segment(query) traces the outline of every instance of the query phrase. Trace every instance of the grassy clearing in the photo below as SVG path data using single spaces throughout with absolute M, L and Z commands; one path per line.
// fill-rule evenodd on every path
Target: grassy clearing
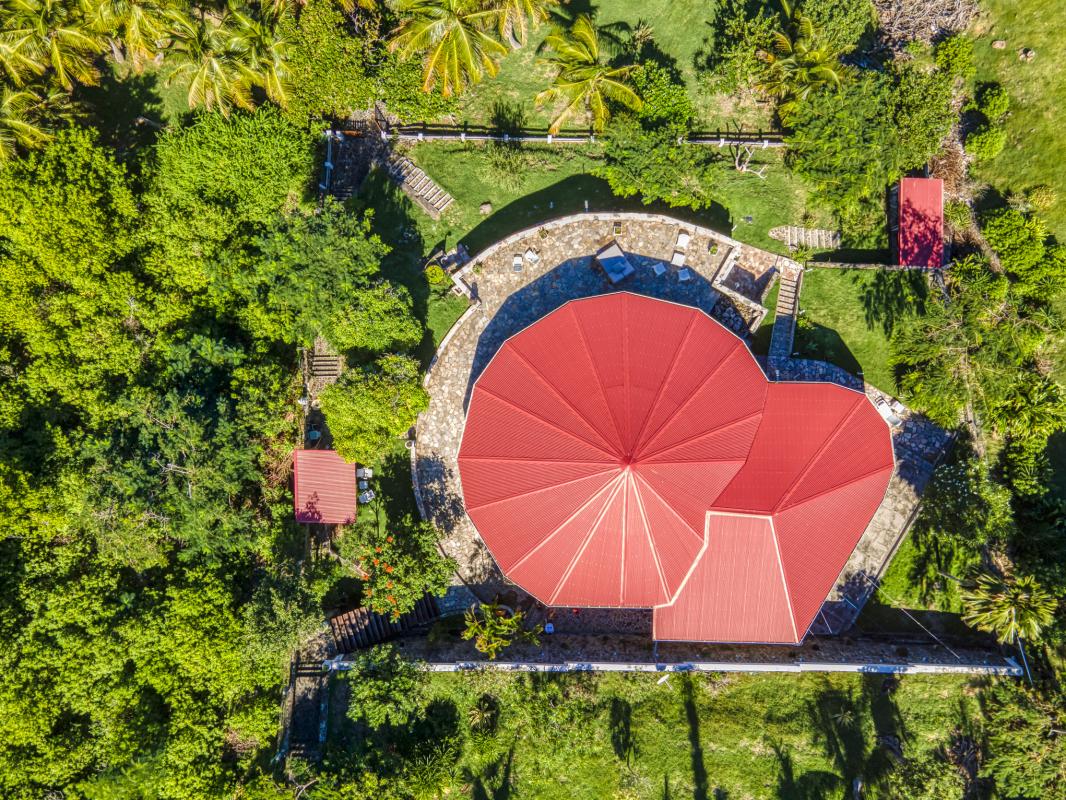
M 431 676 L 425 694 L 425 715 L 400 732 L 370 734 L 378 747 L 391 745 L 430 755 L 415 772 L 436 783 L 425 796 L 602 799 L 824 797 L 849 795 L 852 779 L 861 775 L 869 785 L 892 766 L 891 754 L 877 745 L 878 737 L 897 736 L 909 758 L 949 744 L 954 731 L 968 728 L 981 716 L 970 679 L 954 676 L 904 676 L 893 693 L 886 692 L 883 675 L 673 675 L 663 684 L 655 674 L 515 675 L 488 673 Z M 359 734 L 335 705 L 330 744 L 342 752 L 359 746 Z M 336 751 L 330 761 L 339 762 L 344 756 Z
M 713 34 L 711 26 L 718 5 L 697 0 L 604 0 L 595 4 L 580 0 L 563 7 L 570 15 L 590 11 L 600 26 L 635 25 L 641 20 L 651 23 L 654 35 L 645 57 L 675 68 L 684 80 L 697 111 L 698 126 L 714 130 L 737 125 L 746 130 L 768 130 L 770 126 L 770 107 L 753 101 L 714 94 L 707 90 L 701 77 Z M 473 124 L 491 124 L 502 105 L 511 116 L 515 113 L 528 126 L 545 127 L 551 122 L 551 109 L 535 107 L 534 97 L 551 83 L 552 70 L 538 61 L 537 50 L 550 29 L 549 22 L 530 32 L 528 44 L 503 58 L 498 76 L 484 80 L 461 98 L 456 120 Z M 578 120 L 573 127 L 581 127 Z
M 974 26 L 979 81 L 1000 81 L 1008 91 L 1012 100 L 1010 114 L 1006 122 L 1009 138 L 1007 147 L 996 159 L 975 169 L 978 177 L 987 181 L 999 192 L 1024 190 L 1043 184 L 1054 186 L 1061 200 L 1066 198 L 1066 141 L 1061 132 L 1061 111 L 1066 102 L 1066 65 L 1061 57 L 1061 31 L 1066 28 L 1066 4 L 1034 0 L 982 0 L 982 16 Z M 1066 202 L 1060 202 L 1045 213 L 1052 230 L 1060 240 L 1066 240 Z M 1018 51 L 1022 48 L 1032 48 L 1037 56 L 1030 62 L 1020 61 Z M 999 50 L 991 48 L 994 40 L 1006 40 L 1006 48 Z
M 814 269 L 805 275 L 800 298 L 801 315 L 797 329 L 795 348 L 802 357 L 826 360 L 857 374 L 862 374 L 868 382 L 887 392 L 895 393 L 895 380 L 889 364 L 889 337 L 895 323 L 902 315 L 921 308 L 928 289 L 924 276 L 917 272 L 861 270 Z

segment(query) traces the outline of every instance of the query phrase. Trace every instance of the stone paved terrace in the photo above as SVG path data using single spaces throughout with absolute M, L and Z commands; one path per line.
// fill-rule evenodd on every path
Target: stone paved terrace
M 418 417 L 412 466 L 419 508 L 445 532 L 443 550 L 457 560 L 459 577 L 484 600 L 507 593 L 515 604 L 530 607 L 536 603 L 503 577 L 465 512 L 456 461 L 473 383 L 504 340 L 569 300 L 621 289 L 700 307 L 737 331 L 745 329 L 733 305 L 711 283 L 734 247 L 737 263 L 756 276 L 774 269 L 797 269 L 795 263 L 712 232 L 658 215 L 624 214 L 589 214 L 565 218 L 509 237 L 475 257 L 462 271 L 476 301 L 443 341 L 425 381 L 431 397 L 429 408 Z M 897 468 L 885 498 L 821 614 L 816 632 L 838 632 L 851 624 L 869 594 L 870 579 L 879 577 L 911 520 L 921 492 L 948 441 L 947 434 L 908 412 L 901 429 L 894 433 Z M 649 612 L 585 611 L 577 618 L 563 622 L 566 629 L 577 631 L 648 634 Z M 790 361 L 769 372 L 772 380 L 829 380 L 862 390 L 861 380 L 823 362 Z M 636 273 L 613 288 L 590 256 L 615 238 L 636 267 Z M 652 268 L 657 261 L 669 261 L 680 228 L 693 233 L 686 264 L 696 273 L 693 280 L 681 284 L 674 269 L 656 277 Z M 514 272 L 513 257 L 532 247 L 539 251 L 540 261 Z M 623 223 L 620 235 L 612 234 L 615 221 Z M 710 244 L 718 243 L 717 253 L 710 253 Z

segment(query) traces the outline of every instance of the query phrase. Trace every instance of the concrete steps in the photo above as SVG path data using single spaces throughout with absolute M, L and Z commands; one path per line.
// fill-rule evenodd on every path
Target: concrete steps
M 426 594 L 417 603 L 413 610 L 394 621 L 367 608 L 361 607 L 336 615 L 330 619 L 330 624 L 338 652 L 347 653 L 366 648 L 399 636 L 411 630 L 428 626 L 440 617 L 440 611 L 434 598 Z
M 791 249 L 798 247 L 810 248 L 817 250 L 828 250 L 839 249 L 841 242 L 841 238 L 838 232 L 825 229 L 811 229 L 795 226 L 782 226 L 773 228 L 769 232 L 770 237 L 783 242 Z
M 386 160 L 386 168 L 389 175 L 413 201 L 421 207 L 434 219 L 439 219 L 442 213 L 454 202 L 454 198 L 438 185 L 422 170 L 406 157 L 394 154 Z
M 786 273 L 781 274 L 777 301 L 769 351 L 769 362 L 790 358 L 793 350 L 795 327 L 799 309 L 799 295 L 802 283 L 802 271 L 793 276 Z

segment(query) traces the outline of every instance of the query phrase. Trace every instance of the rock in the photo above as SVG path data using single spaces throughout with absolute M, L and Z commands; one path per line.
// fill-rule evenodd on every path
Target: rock
M 991 44 L 991 48 L 999 50 L 1005 49 L 1007 44 L 1006 40 L 998 39 L 1000 40 L 994 40 Z
M 1036 55 L 1035 51 L 1030 48 L 1021 48 L 1018 52 L 1018 56 L 1020 60 L 1026 62 L 1030 62 L 1034 59 Z
M 493 208 L 491 202 L 485 202 L 480 205 L 479 209 L 480 215 L 488 215 L 492 213 Z

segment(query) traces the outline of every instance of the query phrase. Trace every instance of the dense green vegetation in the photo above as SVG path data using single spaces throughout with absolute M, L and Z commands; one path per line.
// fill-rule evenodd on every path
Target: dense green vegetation
M 975 33 L 907 44 L 899 53 L 872 49 L 877 20 L 868 0 L 780 3 L 606 0 L 598 6 L 452 0 L 215 4 L 14 0 L 0 6 L 0 553 L 0 796 L 102 799 L 540 797 L 656 797 L 839 797 L 862 777 L 870 798 L 1054 797 L 1066 775 L 1066 710 L 1060 687 L 1066 643 L 1066 485 L 1063 314 L 1066 254 L 1061 245 L 1062 148 L 1053 113 L 1063 85 L 1053 7 L 989 0 Z M 438 530 L 416 519 L 401 436 L 427 401 L 420 374 L 434 345 L 467 305 L 424 271 L 425 256 L 463 241 L 472 252 L 515 230 L 580 209 L 662 208 L 778 251 L 767 230 L 784 223 L 838 227 L 854 259 L 884 258 L 884 193 L 901 175 L 921 167 L 963 142 L 976 178 L 995 189 L 977 197 L 964 171 L 950 192 L 955 261 L 941 290 L 914 273 L 815 269 L 806 274 L 796 351 L 855 371 L 961 435 L 884 583 L 879 602 L 948 613 L 937 629 L 967 636 L 966 622 L 1030 652 L 1036 686 L 946 678 L 671 676 L 426 676 L 386 648 L 370 651 L 335 689 L 330 744 L 323 763 L 275 765 L 279 691 L 292 652 L 320 631 L 324 610 L 358 602 L 395 617 L 449 584 L 453 564 L 438 549 Z M 423 216 L 378 171 L 346 206 L 314 196 L 321 158 L 312 130 L 377 102 L 403 119 L 467 121 L 507 130 L 529 125 L 598 129 L 596 143 L 572 147 L 423 143 L 409 154 L 458 200 L 440 221 Z M 325 548 L 313 548 L 291 518 L 291 450 L 304 444 L 300 351 L 320 338 L 346 357 L 346 374 L 317 399 L 338 453 L 377 468 L 379 499 Z M 700 128 L 783 130 L 787 150 L 748 152 L 678 144 Z M 466 634 L 493 655 L 519 634 L 518 617 L 490 606 L 469 618 Z M 886 609 L 875 605 L 862 622 L 871 630 Z M 1037 60 L 1018 60 L 1019 46 L 1035 48 Z

